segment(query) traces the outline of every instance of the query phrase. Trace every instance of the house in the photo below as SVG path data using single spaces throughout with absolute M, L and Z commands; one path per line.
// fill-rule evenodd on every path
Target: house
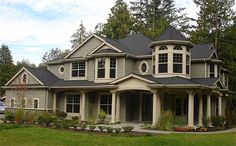
M 33 103 L 29 106 L 25 105 L 25 109 L 32 109 L 52 111 L 63 111 L 72 116 L 80 116 L 82 121 L 91 118 L 98 119 L 98 113 L 102 110 L 108 114 L 107 119 L 113 123 L 118 121 L 122 122 L 133 121 L 141 122 L 148 121 L 152 122 L 153 124 L 157 123 L 162 111 L 171 110 L 178 116 L 185 117 L 189 126 L 198 125 L 202 125 L 202 118 L 211 117 L 217 115 L 225 115 L 225 105 L 227 96 L 230 92 L 228 89 L 228 75 L 229 71 L 223 67 L 224 62 L 219 59 L 215 48 L 212 43 L 207 44 L 195 45 L 183 36 L 182 33 L 171 26 L 155 40 L 153 40 L 141 34 L 132 35 L 122 39 L 117 40 L 111 39 L 96 35 L 92 35 L 88 38 L 79 46 L 68 54 L 65 58 L 47 62 L 47 69 L 31 68 L 22 68 L 4 87 L 6 90 L 6 104 L 12 108 L 17 108 L 16 99 L 18 93 L 17 86 L 23 84 L 27 85 L 27 90 L 25 90 L 25 101 L 29 100 Z

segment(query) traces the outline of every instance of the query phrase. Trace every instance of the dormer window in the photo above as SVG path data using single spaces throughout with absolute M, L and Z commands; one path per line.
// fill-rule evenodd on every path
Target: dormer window
M 116 76 L 116 59 L 114 58 L 110 58 L 110 78 L 115 78 Z
M 97 67 L 95 74 L 96 78 L 99 79 L 111 79 L 116 78 L 116 69 L 117 65 L 116 64 L 117 62 L 116 58 L 97 58 L 96 61 L 96 69 Z
M 181 46 L 179 45 L 175 45 L 177 46 L 174 46 L 173 50 L 183 50 Z
M 72 63 L 72 69 L 71 76 L 74 77 L 85 77 L 86 70 L 85 72 L 86 68 L 85 61 L 78 61 L 80 62 Z
M 215 76 L 215 69 L 214 64 L 210 64 L 210 78 L 214 78 Z
M 105 69 L 106 59 L 102 58 L 99 58 L 98 61 L 98 65 L 97 78 L 105 78 Z
M 159 50 L 167 50 L 169 49 L 165 46 L 160 46 Z
M 182 73 L 182 69 L 183 55 L 178 53 L 174 53 L 173 56 L 173 73 Z
M 22 83 L 25 84 L 27 83 L 28 79 L 27 74 L 25 72 L 22 76 Z
M 159 73 L 167 73 L 168 71 L 168 54 L 166 53 L 162 54 L 159 54 L 159 68 L 158 66 L 159 70 Z

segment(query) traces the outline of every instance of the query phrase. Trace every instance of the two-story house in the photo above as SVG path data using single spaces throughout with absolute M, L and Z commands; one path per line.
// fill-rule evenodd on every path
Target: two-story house
M 112 123 L 116 122 L 137 121 L 141 122 L 150 121 L 154 124 L 157 123 L 162 111 L 169 110 L 173 111 L 178 116 L 186 117 L 189 126 L 198 125 L 202 125 L 202 118 L 225 114 L 225 105 L 226 97 L 229 93 L 228 86 L 228 71 L 223 66 L 223 62 L 218 59 L 216 50 L 212 44 L 207 44 L 195 45 L 183 36 L 182 33 L 171 26 L 155 40 L 149 38 L 141 34 L 137 34 L 118 40 L 111 39 L 96 35 L 92 35 L 88 38 L 79 46 L 68 54 L 64 59 L 54 60 L 47 63 L 47 69 L 31 68 L 23 68 L 5 85 L 6 93 L 6 104 L 12 108 L 17 108 L 16 99 L 19 90 L 15 89 L 23 83 L 27 85 L 27 89 L 24 97 L 26 101 L 32 101 L 31 105 L 25 105 L 25 109 L 33 109 L 53 111 L 63 111 L 72 116 L 80 116 L 82 121 L 91 118 L 98 119 L 98 113 L 102 110 L 108 114 L 108 118 Z

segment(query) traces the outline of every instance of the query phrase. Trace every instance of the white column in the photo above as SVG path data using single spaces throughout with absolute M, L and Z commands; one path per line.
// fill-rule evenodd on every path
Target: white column
M 221 116 L 222 116 L 222 97 L 220 95 L 218 98 L 218 115 Z
M 120 96 L 121 95 L 117 94 L 117 97 L 116 102 L 117 100 L 116 107 L 116 121 L 120 121 Z
M 214 67 L 214 77 L 216 77 L 217 79 L 218 75 L 218 65 L 215 64 Z
M 190 92 L 192 91 L 188 92 L 188 126 L 194 126 L 194 92 Z
M 199 123 L 198 122 L 199 126 L 200 126 L 204 125 L 202 124 L 203 112 L 203 101 L 202 94 L 200 94 L 199 97 L 199 113 L 198 117 Z
M 211 118 L 211 95 L 209 93 L 207 96 L 207 118 Z
M 53 112 L 56 112 L 56 93 L 53 93 Z
M 112 92 L 112 112 L 111 119 L 111 123 L 115 123 L 115 115 L 116 117 L 115 113 L 115 109 L 116 105 L 115 107 L 116 101 L 116 92 Z
M 81 121 L 85 121 L 85 112 L 86 114 L 85 105 L 86 103 L 85 102 L 86 98 L 85 100 L 85 92 L 81 92 Z
M 153 121 L 152 122 L 154 126 L 158 121 L 160 117 L 161 111 L 161 103 L 159 94 L 158 94 L 156 90 L 154 93 L 153 91 Z

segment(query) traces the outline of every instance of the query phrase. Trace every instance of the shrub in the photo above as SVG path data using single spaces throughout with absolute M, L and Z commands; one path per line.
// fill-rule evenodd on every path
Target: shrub
M 114 130 L 116 134 L 120 133 L 121 129 L 122 128 L 114 128 Z
M 77 116 L 72 116 L 72 118 L 71 116 L 72 120 L 77 121 L 79 120 L 79 117 Z
M 104 123 L 104 121 L 107 115 L 105 111 L 101 110 L 99 113 L 99 115 L 98 115 L 101 123 Z
M 56 121 L 57 117 L 52 114 L 48 112 L 43 112 L 39 115 L 38 119 L 38 123 L 42 125 L 44 125 L 45 124 L 48 128 L 50 125 L 50 124 Z
M 165 111 L 162 113 L 158 122 L 156 125 L 156 128 L 160 130 L 172 130 L 174 122 L 174 115 L 170 110 L 166 110 L 168 111 Z
M 106 129 L 108 133 L 112 133 L 114 129 L 113 127 L 106 127 Z
M 91 131 L 92 131 L 97 127 L 94 125 L 90 125 L 88 126 L 90 130 Z
M 104 126 L 98 126 L 98 128 L 100 131 L 104 131 L 106 127 Z
M 15 120 L 17 124 L 23 124 L 24 122 L 24 110 L 22 109 L 17 109 L 15 113 Z
M 226 123 L 227 127 L 231 127 L 236 124 L 236 111 L 227 111 L 226 114 Z
M 85 122 L 80 122 L 78 126 L 79 126 L 80 129 L 84 131 L 87 127 L 87 123 Z
M 77 120 L 73 120 L 71 124 L 71 128 L 72 126 L 75 131 L 79 126 L 79 121 Z
M 224 116 L 213 116 L 211 119 L 212 125 L 216 127 L 222 126 L 220 125 L 223 124 L 225 120 Z
M 135 128 L 132 126 L 125 126 L 121 128 L 124 130 L 122 131 L 126 132 L 130 132 Z
M 57 122 L 56 120 L 54 124 L 56 128 L 63 129 L 67 129 L 72 126 L 72 121 L 70 120 L 57 120 Z
M 210 118 L 202 118 L 202 122 L 204 127 L 208 127 L 210 122 Z
M 57 110 L 56 115 L 59 119 L 65 119 L 67 117 L 67 113 L 66 113 L 62 111 L 58 111 Z
M 37 113 L 36 112 L 28 111 L 25 113 L 25 121 L 29 124 L 33 124 L 37 119 Z
M 186 125 L 187 123 L 187 121 L 185 117 L 179 117 L 175 116 L 174 121 L 174 125 L 177 127 L 182 127 Z
M 6 111 L 4 115 L 5 121 L 11 121 L 9 122 L 14 123 L 14 118 L 15 120 L 14 113 L 13 112 L 7 111 Z
M 95 119 L 93 118 L 89 118 L 88 122 L 87 123 L 91 125 L 94 125 L 95 123 Z

